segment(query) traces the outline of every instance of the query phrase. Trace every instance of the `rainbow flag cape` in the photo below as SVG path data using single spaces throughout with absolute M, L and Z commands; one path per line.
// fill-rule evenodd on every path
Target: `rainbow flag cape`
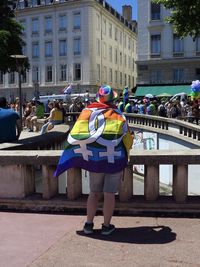
M 104 172 L 107 173 L 113 173 L 121 171 L 126 167 L 128 159 L 128 152 L 132 145 L 133 139 L 129 131 L 128 125 L 125 117 L 116 107 L 114 108 L 105 104 L 97 103 L 92 103 L 82 111 L 75 124 L 68 136 L 66 143 L 66 145 L 58 164 L 54 176 L 58 176 L 69 168 L 78 167 L 90 171 L 100 173 Z

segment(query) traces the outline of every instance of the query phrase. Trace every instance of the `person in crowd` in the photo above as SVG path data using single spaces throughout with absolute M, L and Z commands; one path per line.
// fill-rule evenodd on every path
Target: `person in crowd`
M 178 117 L 182 116 L 181 115 L 181 110 L 182 106 L 181 105 L 180 100 L 176 100 L 176 102 L 175 102 L 177 106 L 178 110 Z
M 59 109 L 62 111 L 63 115 L 63 122 L 62 120 L 63 124 L 65 120 L 66 111 L 63 105 L 63 102 L 61 101 L 59 101 Z
M 180 100 L 180 104 L 182 108 L 184 106 L 186 101 L 185 98 L 183 98 Z
M 84 102 L 84 107 L 86 107 L 93 101 L 90 101 L 90 100 L 86 98 Z
M 17 113 L 21 112 L 19 111 L 20 107 L 19 101 L 20 103 L 19 98 L 20 97 L 16 97 L 14 103 L 14 108 Z
M 89 103 L 89 91 L 87 89 L 84 97 L 84 103 L 90 104 Z
M 154 101 L 150 101 L 147 105 L 146 112 L 148 115 L 156 115 L 156 108 L 153 102 Z
M 73 101 L 71 104 L 70 102 L 69 109 L 70 114 L 71 113 L 75 112 L 75 108 L 74 110 L 75 105 Z
M 185 107 L 185 119 L 192 123 L 193 121 L 192 106 L 192 101 L 187 101 Z
M 124 110 L 124 101 L 123 100 L 119 100 L 121 101 L 119 102 L 117 108 L 118 106 L 118 108 L 122 113 Z
M 14 102 L 9 102 L 11 103 L 7 106 L 10 108 L 15 111 L 15 106 Z
M 174 118 L 178 118 L 176 117 L 180 116 L 181 112 L 180 114 L 180 109 L 177 104 L 178 103 L 173 103 L 173 105 L 171 109 L 171 117 Z
M 33 132 L 34 125 L 36 125 L 37 121 L 37 119 L 41 119 L 44 118 L 44 104 L 42 103 L 38 100 L 33 102 L 32 103 L 32 107 L 31 114 L 27 117 L 26 121 L 27 119 L 27 127 L 29 128 L 29 132 Z
M 81 101 L 80 97 L 77 97 L 71 104 L 69 107 L 69 111 L 70 113 L 74 113 L 81 112 L 84 108 L 84 106 L 82 102 Z M 78 117 L 77 114 L 73 114 L 71 117 L 72 121 L 75 121 L 77 118 Z
M 50 107 L 49 106 L 50 100 L 48 100 L 45 104 L 45 113 L 50 113 Z
M 21 131 L 21 121 L 18 113 L 9 108 L 8 109 L 6 98 L 4 97 L 0 97 L 0 143 L 17 141 L 19 138 Z
M 38 124 L 37 123 L 38 118 L 39 119 L 43 119 L 44 117 L 45 108 L 43 103 L 42 103 L 38 100 L 37 99 L 35 106 L 35 115 L 31 118 L 30 123 L 30 127 L 32 132 L 33 130 L 34 125 Z
M 139 109 L 138 106 L 138 100 L 135 100 L 134 104 L 133 105 L 133 113 L 137 114 Z
M 183 118 L 183 120 L 186 116 L 186 105 L 187 103 L 185 99 L 182 99 L 180 102 L 180 106 L 181 118 Z
M 161 101 L 161 103 L 158 107 L 158 115 L 162 117 L 167 117 L 167 110 L 165 106 L 165 102 L 163 101 Z
M 173 102 L 171 101 L 169 101 L 167 105 L 165 105 L 167 109 L 167 116 L 168 118 L 172 118 L 172 112 Z
M 83 103 L 82 104 L 81 100 L 78 100 L 76 103 L 76 112 L 81 112 L 84 108 L 85 107 Z
M 51 111 L 54 107 L 54 102 L 57 100 L 53 101 L 50 101 L 48 102 L 49 114 Z
M 32 102 L 31 112 L 28 117 L 27 117 L 25 122 L 27 126 L 29 132 L 33 132 L 33 121 L 36 115 L 36 109 L 35 102 Z
M 133 105 L 133 103 L 128 101 L 127 102 L 126 104 L 125 102 L 124 112 L 128 113 L 132 113 Z
M 63 172 L 70 168 L 79 167 L 88 171 L 90 176 L 90 192 L 87 203 L 87 220 L 84 226 L 83 230 L 85 234 L 92 234 L 94 226 L 94 219 L 102 191 L 104 195 L 104 203 L 103 208 L 104 220 L 102 226 L 101 233 L 104 235 L 109 235 L 115 230 L 115 226 L 111 224 L 111 219 L 113 214 L 115 203 L 115 193 L 118 192 L 120 181 L 123 175 L 124 168 L 127 166 L 129 149 L 132 147 L 133 138 L 129 130 L 125 116 L 118 109 L 114 104 L 117 94 L 110 86 L 106 85 L 99 88 L 96 99 L 97 102 L 94 102 L 87 106 L 81 113 L 70 133 L 67 140 L 66 147 L 61 157 L 54 176 L 58 176 Z
M 58 101 L 54 101 L 53 105 L 53 109 L 50 112 L 50 114 L 48 118 L 46 119 L 47 121 L 42 127 L 40 134 L 43 134 L 49 131 L 54 128 L 54 125 L 57 125 L 63 123 L 63 114 L 62 110 L 60 110 L 59 102 Z
M 141 102 L 143 101 L 138 101 L 138 113 L 141 114 L 145 114 L 146 112 L 146 107 L 145 103 Z
M 31 102 L 29 102 L 25 105 L 23 114 L 22 119 L 22 126 L 27 126 L 26 122 L 28 122 L 26 120 L 29 115 L 30 115 L 32 110 L 32 106 Z
M 192 107 L 192 115 L 194 116 L 194 120 L 198 126 L 199 123 L 200 115 L 200 111 L 199 107 L 198 100 L 194 100 Z

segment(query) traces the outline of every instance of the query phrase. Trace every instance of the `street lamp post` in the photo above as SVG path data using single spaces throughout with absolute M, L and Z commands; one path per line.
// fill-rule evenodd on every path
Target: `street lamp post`
M 19 93 L 19 113 L 21 124 L 22 122 L 22 95 L 21 80 L 21 76 L 23 68 L 23 66 L 27 57 L 23 55 L 10 55 L 12 56 L 10 57 L 15 59 L 17 68 L 18 76 Z
M 39 98 L 40 93 L 39 92 L 39 83 L 38 82 L 34 82 L 34 96 L 37 101 Z

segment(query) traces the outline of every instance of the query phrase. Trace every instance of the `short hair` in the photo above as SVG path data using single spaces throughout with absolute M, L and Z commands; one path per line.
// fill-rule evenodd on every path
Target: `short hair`
M 7 102 L 5 97 L 0 97 L 0 106 L 1 108 L 5 108 L 7 106 Z

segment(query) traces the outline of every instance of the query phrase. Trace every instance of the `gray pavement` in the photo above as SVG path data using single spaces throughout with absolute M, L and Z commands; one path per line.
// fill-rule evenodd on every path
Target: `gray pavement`
M 10 213 L 0 212 L 0 234 L 1 238 L 0 247 L 0 267 L 68 267 L 106 266 L 117 266 L 155 267 L 159 266 L 180 267 L 200 267 L 200 235 L 199 231 L 200 225 L 200 219 L 143 217 L 120 217 L 114 216 L 112 221 L 117 227 L 116 231 L 109 236 L 105 237 L 101 235 L 100 230 L 103 217 L 98 215 L 95 219 L 95 233 L 89 236 L 83 235 L 82 228 L 85 220 L 85 216 L 56 215 L 42 214 Z
M 0 267 L 87 267 L 112 266 L 155 267 L 200 267 L 200 219 L 196 218 L 191 219 L 187 218 L 130 217 L 120 217 L 114 216 L 112 222 L 116 225 L 117 229 L 111 236 L 105 237 L 101 235 L 100 230 L 103 217 L 98 215 L 95 219 L 95 234 L 88 236 L 83 235 L 82 228 L 85 220 L 85 216 L 56 215 L 23 213 L 0 212 Z M 19 139 L 26 138 L 40 133 L 30 133 L 24 129 Z M 139 191 L 141 181 L 135 181 Z
M 23 129 L 23 130 L 20 135 L 19 140 L 32 137 L 35 136 L 40 135 L 40 132 L 34 132 L 36 131 L 32 132 L 29 132 L 28 129 Z

